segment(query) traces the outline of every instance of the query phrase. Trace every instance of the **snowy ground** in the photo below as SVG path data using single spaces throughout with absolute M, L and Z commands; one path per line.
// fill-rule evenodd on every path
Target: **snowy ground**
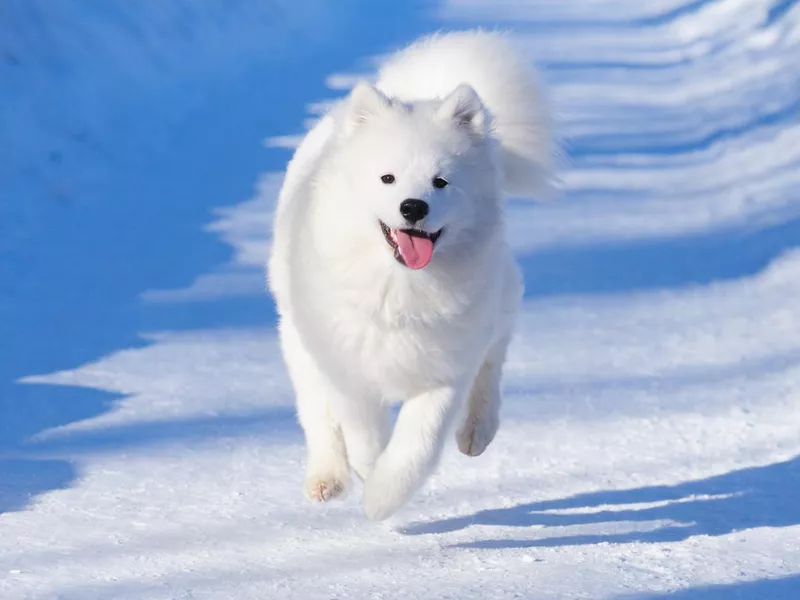
M 82 600 L 395 598 L 658 599 L 800 599 L 800 221 L 800 4 L 790 0 L 448 0 L 436 5 L 272 0 L 142 3 L 11 1 L 0 13 L 0 439 L 0 599 Z M 272 208 L 289 148 L 315 113 L 373 67 L 372 59 L 426 31 L 478 24 L 513 26 L 519 42 L 543 68 L 571 164 L 562 171 L 564 194 L 550 204 L 511 203 L 510 230 L 526 274 L 528 292 L 505 383 L 504 428 L 485 456 L 470 460 L 451 449 L 429 485 L 391 522 L 377 525 L 362 518 L 358 491 L 343 502 L 314 508 L 301 497 L 303 449 L 261 275 Z

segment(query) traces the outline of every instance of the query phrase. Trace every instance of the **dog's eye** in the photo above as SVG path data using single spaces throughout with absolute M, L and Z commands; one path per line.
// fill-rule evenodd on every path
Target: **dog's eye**
M 447 186 L 449 182 L 445 179 L 441 177 L 435 177 L 432 182 L 434 187 L 438 189 L 441 189 Z
M 386 174 L 382 176 L 381 177 L 381 181 L 385 184 L 391 184 L 395 182 L 395 176 L 392 174 Z

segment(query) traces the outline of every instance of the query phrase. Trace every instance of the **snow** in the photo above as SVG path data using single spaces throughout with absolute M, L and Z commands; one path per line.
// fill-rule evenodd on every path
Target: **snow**
M 0 599 L 139 600 L 287 598 L 786 599 L 800 597 L 800 179 L 800 4 L 783 0 L 544 0 L 536 1 L 444 0 L 436 6 L 307 2 L 48 3 L 11 2 L 0 29 L 0 340 Z M 361 516 L 358 488 L 343 502 L 311 507 L 301 496 L 304 450 L 274 332 L 274 315 L 262 275 L 272 211 L 288 153 L 310 121 L 374 67 L 375 59 L 427 30 L 472 25 L 513 26 L 517 43 L 542 67 L 567 154 L 560 197 L 542 204 L 510 201 L 509 231 L 526 275 L 527 296 L 507 368 L 502 431 L 484 457 L 467 459 L 452 446 L 429 484 L 392 521 L 374 525 Z

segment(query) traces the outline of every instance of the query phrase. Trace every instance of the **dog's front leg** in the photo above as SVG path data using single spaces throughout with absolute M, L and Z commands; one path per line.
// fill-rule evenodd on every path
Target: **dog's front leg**
M 373 471 L 364 483 L 364 512 L 370 519 L 381 520 L 388 517 L 407 501 L 410 497 L 424 482 L 427 476 L 435 466 L 441 454 L 445 437 L 464 393 L 459 387 L 449 386 L 435 389 L 421 394 L 405 402 L 400 412 L 391 438 L 387 446 L 376 462 Z

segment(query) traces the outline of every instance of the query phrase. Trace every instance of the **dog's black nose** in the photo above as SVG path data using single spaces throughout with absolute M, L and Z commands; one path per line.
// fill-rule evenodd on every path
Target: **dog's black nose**
M 424 201 L 417 199 L 407 199 L 400 203 L 400 212 L 404 218 L 413 224 L 421 220 L 426 217 L 429 211 L 429 205 Z

